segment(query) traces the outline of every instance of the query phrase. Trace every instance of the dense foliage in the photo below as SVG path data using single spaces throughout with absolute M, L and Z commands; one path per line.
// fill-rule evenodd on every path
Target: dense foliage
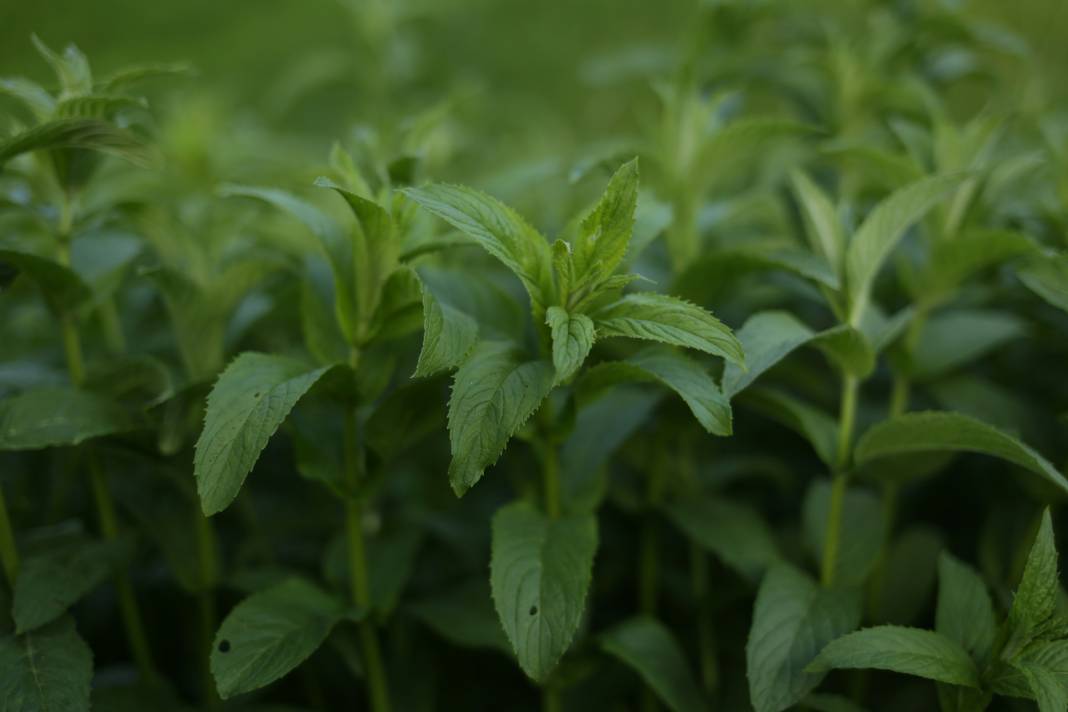
M 1060 582 L 1056 539 L 1068 490 L 1068 114 L 1059 70 L 1043 49 L 962 2 L 693 2 L 668 38 L 593 53 L 571 69 L 586 85 L 584 114 L 553 113 L 550 96 L 508 96 L 457 72 L 419 43 L 467 12 L 477 28 L 494 12 L 481 4 L 396 2 L 349 2 L 352 38 L 280 78 L 258 116 L 202 96 L 192 63 L 134 65 L 101 75 L 74 44 L 60 52 L 32 37 L 48 80 L 31 67 L 4 67 L 0 103 L 0 712 L 111 710 L 737 710 L 1068 710 L 1068 601 Z M 337 96 L 346 129 L 288 128 L 303 111 L 327 111 Z

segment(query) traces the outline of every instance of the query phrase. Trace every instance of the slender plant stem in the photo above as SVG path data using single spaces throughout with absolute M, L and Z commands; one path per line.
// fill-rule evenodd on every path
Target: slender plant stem
M 0 488 L 0 562 L 12 591 L 14 587 L 19 567 L 19 559 L 5 497 L 2 488 Z
M 115 584 L 125 631 L 135 663 L 144 678 L 153 679 L 156 675 L 147 635 L 131 581 L 125 567 L 121 567 L 115 574 Z M 107 541 L 116 541 L 119 536 L 118 522 L 113 500 L 108 489 L 106 479 L 95 453 L 87 451 L 90 474 L 90 479 L 102 534 Z
M 844 377 L 839 415 L 838 443 L 836 464 L 832 487 L 823 551 L 821 570 L 821 582 L 826 587 L 832 587 L 837 564 L 844 498 L 848 481 L 848 467 L 851 451 L 856 412 L 857 393 L 860 381 L 854 376 L 848 375 Z
M 546 442 L 543 448 L 543 470 L 545 509 L 546 515 L 551 519 L 560 518 L 562 511 L 559 460 L 555 444 L 551 442 Z
M 375 712 L 388 712 L 391 708 L 387 681 L 379 641 L 369 612 L 371 601 L 369 579 L 363 527 L 363 500 L 354 494 L 361 477 L 358 426 L 354 409 L 348 409 L 345 415 L 344 454 L 347 485 L 353 491 L 348 493 L 345 504 L 345 521 L 353 601 L 368 617 L 359 624 L 359 637 L 364 660 L 370 708 Z
M 899 416 L 907 410 L 910 396 L 910 381 L 908 377 L 900 373 L 896 373 L 893 378 L 891 397 L 889 407 L 889 416 L 894 417 Z
M 126 340 L 123 332 L 118 310 L 113 297 L 107 297 L 99 307 L 99 313 L 108 347 L 113 354 L 123 354 L 126 350 Z
M 80 386 L 85 381 L 85 373 L 81 343 L 73 316 L 65 312 L 60 319 L 65 354 L 69 375 L 72 383 L 76 386 Z
M 198 604 L 201 629 L 201 669 L 203 698 L 208 707 L 213 708 L 218 706 L 220 701 L 211 671 L 210 660 L 217 622 L 215 588 L 218 578 L 218 565 L 217 542 L 212 522 L 197 509 L 193 514 L 196 537 L 201 589 L 198 595 Z
M 546 685 L 542 687 L 542 712 L 562 712 L 563 709 L 561 697 L 558 689 L 554 686 Z
M 718 667 L 712 613 L 708 605 L 709 579 L 708 555 L 698 544 L 691 542 L 690 549 L 692 591 L 696 605 L 696 617 L 699 657 L 699 670 L 702 686 L 707 694 L 712 695 L 717 691 L 719 683 Z

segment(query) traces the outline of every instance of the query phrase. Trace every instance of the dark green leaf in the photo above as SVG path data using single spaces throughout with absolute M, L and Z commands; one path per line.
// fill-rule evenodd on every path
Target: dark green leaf
M 635 670 L 672 712 L 700 712 L 708 707 L 693 677 L 682 649 L 665 626 L 653 618 L 636 617 L 617 625 L 602 635 L 601 644 L 605 650 Z

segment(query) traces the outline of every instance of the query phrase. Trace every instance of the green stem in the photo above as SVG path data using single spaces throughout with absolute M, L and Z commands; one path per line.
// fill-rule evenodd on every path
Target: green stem
M 889 416 L 892 418 L 900 415 L 908 409 L 908 405 L 910 394 L 910 382 L 907 376 L 900 373 L 894 373 L 889 409 Z
M 712 613 L 708 604 L 709 582 L 708 557 L 705 551 L 695 543 L 691 542 L 690 549 L 692 590 L 697 609 L 696 620 L 699 655 L 699 671 L 702 684 L 706 693 L 712 696 L 717 691 L 719 683 L 718 664 L 715 643 Z
M 559 691 L 555 686 L 547 685 L 542 687 L 542 712 L 562 712 L 563 707 Z
M 559 463 L 558 455 L 555 445 L 550 442 L 546 442 L 542 450 L 543 458 L 544 501 L 546 515 L 551 519 L 560 518 L 562 511 Z
M 156 675 L 150 647 L 131 581 L 124 566 L 115 573 L 115 583 L 126 636 L 135 662 L 142 676 L 146 679 L 153 679 Z M 88 455 L 90 479 L 102 534 L 107 541 L 116 541 L 119 537 L 118 522 L 113 499 L 110 494 L 104 473 L 94 453 L 89 450 Z
M 68 370 L 72 384 L 76 386 L 81 386 L 85 379 L 85 374 L 81 343 L 74 318 L 70 313 L 63 313 L 60 319 L 64 349 Z
M 844 379 L 839 413 L 838 442 L 836 465 L 833 480 L 821 566 L 821 582 L 826 588 L 833 585 L 838 555 L 844 498 L 848 482 L 848 466 L 851 454 L 859 381 L 855 376 L 847 375 Z
M 120 355 L 126 352 L 126 340 L 123 332 L 120 317 L 113 297 L 107 297 L 99 307 L 99 313 L 103 327 L 104 335 L 109 349 L 113 354 Z
M 201 589 L 198 596 L 198 605 L 201 630 L 201 667 L 203 699 L 209 708 L 217 707 L 220 701 L 211 671 L 210 661 L 217 622 L 215 591 L 218 575 L 217 540 L 212 522 L 198 510 L 194 512 L 194 525 L 196 536 Z
M 363 500 L 355 493 L 361 478 L 358 426 L 354 410 L 349 409 L 345 416 L 344 450 L 346 478 L 349 489 L 345 504 L 345 521 L 353 601 L 368 617 L 359 624 L 359 638 L 364 661 L 370 708 L 375 712 L 389 712 L 391 706 L 386 676 L 379 642 L 370 613 L 371 597 L 363 525 Z
M 9 585 L 13 591 L 19 566 L 19 560 L 13 531 L 2 487 L 0 489 L 0 560 Z

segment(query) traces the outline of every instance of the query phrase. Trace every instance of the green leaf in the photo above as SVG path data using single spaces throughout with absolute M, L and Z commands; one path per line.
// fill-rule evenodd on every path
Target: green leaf
M 113 541 L 91 541 L 81 540 L 52 547 L 42 552 L 26 557 L 21 566 L 15 583 L 12 613 L 16 627 L 16 633 L 24 633 L 52 622 L 65 613 L 67 609 L 102 582 L 120 559 L 126 548 L 123 544 Z
M 608 362 L 600 364 L 588 370 L 579 384 L 580 400 L 586 399 L 612 385 L 623 382 L 654 381 L 676 392 L 683 400 L 706 431 L 714 435 L 727 436 L 732 433 L 732 414 L 730 404 L 715 382 L 702 366 L 679 352 L 666 347 L 653 346 L 642 350 L 623 361 Z
M 1014 666 L 1023 674 L 1038 705 L 1039 712 L 1063 712 L 1068 706 L 1068 691 L 1055 672 L 1041 666 L 1015 662 Z
M 881 267 L 907 229 L 964 180 L 968 174 L 953 174 L 924 178 L 894 192 L 873 209 L 852 238 L 846 253 L 846 272 L 850 301 L 850 323 L 855 326 L 859 324 L 869 300 L 873 282 Z
M 835 365 L 838 369 L 859 379 L 864 379 L 873 372 L 876 364 L 875 353 L 862 332 L 848 325 L 840 325 L 815 335 L 812 341 L 813 345 L 820 349 Z
M 38 53 L 50 64 L 58 79 L 64 96 L 70 96 L 89 93 L 92 89 L 92 75 L 88 61 L 84 54 L 73 44 L 69 44 L 64 50 L 62 55 L 55 52 L 46 45 L 35 33 L 30 37 Z
M 575 374 L 585 361 L 594 344 L 595 336 L 594 322 L 585 314 L 569 314 L 562 307 L 553 306 L 546 311 L 546 324 L 550 327 L 552 339 L 552 354 L 554 367 L 556 372 L 555 383 L 560 384 L 566 382 Z
M 0 142 L 0 167 L 12 158 L 25 153 L 40 150 L 65 149 L 83 149 L 113 155 L 135 164 L 145 166 L 151 163 L 153 154 L 148 145 L 133 133 L 102 120 L 76 118 L 54 120 L 39 124 Z
M 601 636 L 601 645 L 603 649 L 635 670 L 672 712 L 698 712 L 709 709 L 693 676 L 683 651 L 668 629 L 655 619 L 645 616 L 640 616 L 618 624 Z
M 544 681 L 570 645 L 580 623 L 591 578 L 594 555 L 598 546 L 597 523 L 591 514 L 550 519 L 529 503 L 520 501 L 501 508 L 493 518 L 490 580 L 495 606 L 506 634 L 524 672 L 536 682 Z
M 768 244 L 734 246 L 708 250 L 696 257 L 673 282 L 671 291 L 704 304 L 711 298 L 729 293 L 729 287 L 739 279 L 754 272 L 771 271 L 780 271 L 792 274 L 834 291 L 841 287 L 839 278 L 825 258 L 809 251 L 775 241 Z
M 237 605 L 225 618 L 216 635 L 210 662 L 219 695 L 224 699 L 263 687 L 283 677 L 302 663 L 322 644 L 332 629 L 346 614 L 345 605 L 306 580 L 293 578 L 250 596 Z
M 644 292 L 627 295 L 599 311 L 594 317 L 599 336 L 604 337 L 620 336 L 660 342 L 697 350 L 724 358 L 743 366 L 745 357 L 741 346 L 729 328 L 705 310 L 688 302 L 667 295 Z
M 494 608 L 488 582 L 482 574 L 477 578 L 448 589 L 439 591 L 405 606 L 422 622 L 447 641 L 455 645 L 472 648 L 487 648 L 510 654 L 511 649 Z
M 499 260 L 520 278 L 536 308 L 543 308 L 550 302 L 552 285 L 550 248 L 545 239 L 513 210 L 494 198 L 468 187 L 442 184 L 433 184 L 422 188 L 405 188 L 401 192 L 425 209 L 443 219 L 478 242 L 487 252 Z
M 664 507 L 667 516 L 687 537 L 743 575 L 752 579 L 758 579 L 768 567 L 781 558 L 772 530 L 756 511 L 747 506 L 722 498 L 710 496 L 692 496 L 671 502 Z
M 572 252 L 577 281 L 581 283 L 586 280 L 596 282 L 612 274 L 625 257 L 634 227 L 638 193 L 638 161 L 634 158 L 619 168 L 611 178 L 600 201 L 591 213 L 583 220 Z
M 972 568 L 944 551 L 938 565 L 939 585 L 935 622 L 935 631 L 959 644 L 978 661 L 985 661 L 991 651 L 997 631 L 993 603 L 982 579 Z
M 428 287 L 423 286 L 423 322 L 424 333 L 422 345 L 413 377 L 418 378 L 427 377 L 445 370 L 450 370 L 459 366 L 474 347 L 478 337 L 478 326 L 474 319 L 449 305 L 441 303 Z
M 1021 281 L 1032 291 L 1050 304 L 1068 313 L 1068 254 L 1060 254 L 1037 259 L 1017 272 Z
M 90 439 L 133 430 L 137 425 L 126 410 L 116 403 L 89 392 L 67 387 L 47 386 L 25 391 L 0 401 L 0 450 L 33 450 L 50 447 L 77 445 Z
M 798 433 L 810 443 L 821 460 L 829 466 L 834 465 L 836 459 L 837 437 L 838 426 L 835 418 L 823 411 L 782 391 L 766 388 L 748 390 L 741 402 L 764 414 Z
M 931 264 L 923 281 L 918 285 L 923 294 L 936 298 L 947 296 L 970 277 L 984 269 L 998 265 L 1016 257 L 1033 253 L 1038 249 L 1035 240 L 1024 234 L 1007 230 L 983 230 L 965 233 L 954 239 L 937 241 L 932 249 Z
M 812 339 L 814 332 L 786 311 L 766 311 L 751 316 L 738 331 L 736 335 L 745 353 L 747 370 L 734 363 L 726 363 L 722 380 L 722 390 L 728 398 L 732 398 L 751 384 L 761 375 L 770 369 L 792 352 Z
M 859 595 L 845 589 L 823 590 L 804 573 L 785 563 L 780 563 L 769 569 L 758 591 L 746 649 L 747 670 L 750 698 L 756 712 L 779 712 L 795 705 L 817 686 L 824 676 L 822 672 L 807 672 L 806 667 L 827 643 L 854 629 L 860 621 L 861 609 Z
M 912 376 L 918 380 L 930 380 L 977 360 L 1009 342 L 1027 335 L 1028 329 L 1025 321 L 1011 313 L 997 310 L 959 309 L 934 315 L 926 321 L 918 341 L 912 352 Z
M 71 618 L 65 617 L 43 628 L 19 636 L 11 635 L 0 637 L 0 697 L 5 712 L 88 712 L 90 708 L 90 688 L 93 670 L 92 652 L 79 635 Z
M 886 623 L 904 625 L 912 624 L 929 609 L 937 577 L 939 558 L 944 548 L 944 542 L 938 530 L 926 525 L 920 524 L 909 526 L 894 539 L 889 548 L 879 576 L 880 585 L 877 592 L 873 590 L 870 620 L 874 624 Z
M 841 526 L 834 578 L 835 582 L 845 586 L 860 585 L 865 581 L 878 560 L 884 536 L 883 512 L 879 498 L 873 492 L 857 487 L 849 487 L 846 491 L 842 507 Z M 815 480 L 807 491 L 802 507 L 802 516 L 805 541 L 810 553 L 818 563 L 822 561 L 830 504 L 832 485 L 829 480 Z
M 194 468 L 202 509 L 207 516 L 224 510 L 232 502 L 268 441 L 286 418 L 296 403 L 327 371 L 326 367 L 311 370 L 302 362 L 285 357 L 248 352 L 237 357 L 221 374 L 207 399 L 204 428 L 196 445 Z
M 1068 482 L 1054 466 L 1038 453 L 1018 440 L 983 422 L 958 413 L 930 411 L 906 414 L 880 422 L 867 431 L 858 442 L 855 451 L 855 460 L 859 466 L 880 458 L 911 453 L 938 451 L 959 451 L 980 453 L 1000 458 L 1033 472 L 1061 491 L 1068 492 Z
M 53 313 L 58 315 L 76 308 L 91 297 L 90 289 L 76 272 L 61 264 L 46 258 L 29 253 L 12 250 L 2 249 L 0 253 L 0 264 L 10 264 L 26 278 L 33 282 L 41 292 Z
M 55 99 L 40 85 L 30 80 L 20 77 L 11 77 L 7 78 L 0 78 L 0 94 L 5 94 L 23 103 L 34 115 L 40 121 L 46 121 L 52 114 L 55 107 Z
M 827 260 L 836 274 L 840 273 L 846 242 L 841 222 L 832 202 L 825 193 L 802 172 L 796 170 L 791 176 L 791 181 L 804 217 L 808 239 L 814 249 L 819 251 Z
M 833 669 L 879 669 L 917 676 L 945 683 L 975 688 L 979 686 L 978 674 L 975 664 L 964 648 L 954 641 L 933 631 L 896 626 L 876 626 L 851 633 L 830 642 L 807 668 L 813 672 L 823 672 Z
M 1058 559 L 1050 513 L 1048 507 L 1043 513 L 1040 526 L 1027 559 L 1020 583 L 1014 596 L 1008 619 L 1011 637 L 1007 650 L 1018 649 L 1042 633 L 1050 623 L 1056 609 L 1059 591 Z
M 554 377 L 553 366 L 542 361 L 524 361 L 515 348 L 505 342 L 484 342 L 478 346 L 456 373 L 449 405 L 448 424 L 452 455 L 448 477 L 456 494 L 462 495 L 481 478 L 486 468 L 495 463 L 511 438 L 538 408 L 552 388 Z

